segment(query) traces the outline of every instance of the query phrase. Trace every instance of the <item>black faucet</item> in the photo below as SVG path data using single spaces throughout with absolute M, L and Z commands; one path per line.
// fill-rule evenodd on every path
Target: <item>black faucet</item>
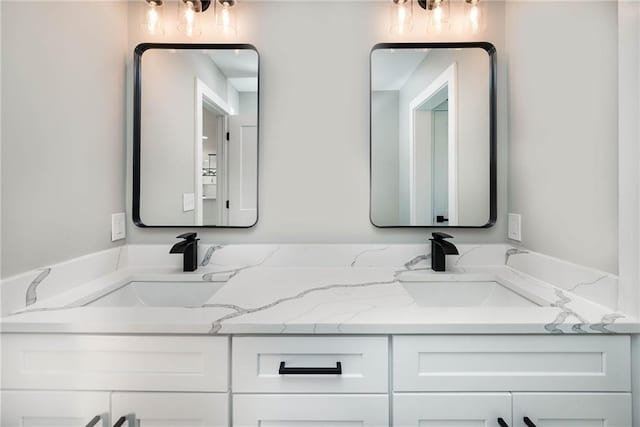
M 171 254 L 179 253 L 183 253 L 183 272 L 189 272 L 197 270 L 198 244 L 197 233 L 191 232 L 182 234 L 176 237 L 184 240 L 173 245 L 170 251 Z
M 446 270 L 445 255 L 458 255 L 459 253 L 456 247 L 453 243 L 443 240 L 449 238 L 453 238 L 453 236 L 439 232 L 433 232 L 431 240 L 431 256 L 432 270 L 442 272 Z

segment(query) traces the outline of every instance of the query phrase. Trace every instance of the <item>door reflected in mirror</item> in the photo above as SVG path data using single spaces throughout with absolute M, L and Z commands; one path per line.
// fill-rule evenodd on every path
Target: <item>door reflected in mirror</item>
M 136 90 L 140 92 L 136 100 L 135 111 L 139 132 L 134 132 L 134 151 L 138 149 L 139 157 L 134 156 L 134 219 L 139 226 L 185 226 L 250 227 L 257 222 L 258 176 L 258 97 L 259 66 L 258 55 L 253 47 L 241 45 L 140 45 L 136 51 Z
M 456 43 L 452 44 L 379 44 L 371 53 L 371 220 L 374 225 L 382 227 L 485 227 L 494 224 L 496 211 L 495 180 L 495 60 L 493 46 L 482 43 Z

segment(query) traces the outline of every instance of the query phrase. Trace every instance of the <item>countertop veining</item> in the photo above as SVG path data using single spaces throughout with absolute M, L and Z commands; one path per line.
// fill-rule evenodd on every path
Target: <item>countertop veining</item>
M 129 248 L 125 265 L 110 273 L 42 300 L 37 299 L 36 288 L 47 286 L 46 277 L 40 274 L 29 284 L 27 297 L 32 303 L 2 319 L 3 332 L 59 333 L 170 334 L 486 334 L 639 333 L 640 329 L 637 321 L 576 293 L 576 289 L 608 281 L 598 277 L 590 281 L 580 278 L 569 290 L 550 284 L 511 266 L 514 258 L 529 254 L 503 245 L 460 245 L 460 256 L 451 257 L 447 273 L 436 273 L 430 270 L 430 263 L 422 245 L 273 245 L 229 246 L 212 245 L 202 251 L 199 271 L 184 274 L 175 265 L 176 258 L 165 258 L 160 248 Z M 186 307 L 97 307 L 86 304 L 130 281 L 214 281 L 225 285 L 202 305 Z M 420 305 L 403 284 L 404 280 L 446 281 L 470 280 L 474 278 L 481 280 L 495 280 L 540 305 L 522 306 L 428 306 Z

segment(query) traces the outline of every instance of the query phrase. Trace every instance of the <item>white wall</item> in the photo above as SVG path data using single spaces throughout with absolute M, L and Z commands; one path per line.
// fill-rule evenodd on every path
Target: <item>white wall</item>
M 131 150 L 131 67 L 133 47 L 139 42 L 155 40 L 140 35 L 138 24 L 144 2 L 129 2 L 129 49 L 121 49 L 127 33 L 125 5 L 100 2 L 13 3 L 4 1 L 2 5 L 2 124 L 2 237 L 4 276 L 109 247 L 109 213 L 123 209 L 122 121 L 126 117 L 128 146 Z M 617 19 L 615 2 L 509 2 L 506 7 L 508 24 L 505 34 L 503 3 L 491 2 L 489 33 L 475 37 L 495 43 L 498 51 L 499 203 L 497 227 L 487 230 L 453 230 L 458 242 L 499 242 L 505 239 L 507 148 L 507 111 L 512 116 L 509 143 L 510 210 L 523 213 L 525 247 L 608 271 L 616 271 L 617 217 Z M 376 42 L 402 40 L 389 35 L 387 4 L 364 2 L 239 2 L 240 37 L 231 41 L 255 43 L 261 54 L 260 221 L 254 229 L 200 231 L 204 241 L 237 242 L 425 242 L 427 230 L 396 229 L 380 230 L 369 224 L 369 117 L 368 51 Z M 179 230 L 137 229 L 129 222 L 129 242 L 170 242 Z M 401 41 L 470 40 L 466 35 L 426 36 L 417 24 L 414 33 Z M 228 41 L 212 33 L 212 25 L 208 25 L 200 42 Z M 167 35 L 158 41 L 186 41 L 167 26 Z M 129 157 L 126 190 L 130 214 L 131 165 Z M 123 91 L 122 72 L 126 61 L 130 80 Z M 123 92 L 127 102 L 126 114 L 122 113 Z M 425 18 L 417 7 L 416 18 Z M 507 86 L 507 55 L 510 79 Z
M 111 242 L 110 227 L 111 213 L 125 211 L 125 56 L 127 52 L 127 4 L 111 2 L 19 2 L 1 1 L 2 14 L 2 197 L 2 278 L 8 276 L 121 244 Z
M 372 117 L 376 124 L 376 132 L 371 136 L 372 140 L 372 169 L 377 172 L 371 176 L 371 220 L 378 225 L 399 224 L 398 158 L 398 117 L 398 91 L 374 91 L 371 96 L 371 105 Z
M 239 114 L 257 114 L 258 106 L 258 96 L 257 92 L 239 92 Z
M 633 427 L 640 427 L 640 335 L 633 335 L 631 339 L 632 365 L 631 367 L 632 373 L 632 397 Z
M 142 222 L 148 225 L 194 225 L 195 211 L 183 211 L 183 194 L 195 192 L 195 79 L 201 80 L 214 92 L 235 110 L 239 109 L 238 94 L 209 56 L 199 51 L 174 51 L 150 49 L 142 55 L 142 117 L 147 118 L 141 122 L 141 196 L 140 215 Z
M 428 229 L 376 229 L 369 221 L 369 53 L 374 43 L 390 41 L 387 2 L 338 2 L 238 2 L 239 11 L 240 37 L 235 41 L 255 44 L 261 56 L 260 133 L 260 199 L 259 223 L 250 230 L 200 230 L 199 235 L 208 242 L 426 242 Z M 497 227 L 486 230 L 452 230 L 457 242 L 499 242 L 504 240 L 506 208 L 506 109 L 504 64 L 500 62 L 499 104 L 499 218 Z M 138 229 L 131 224 L 128 230 L 131 243 L 171 242 L 180 230 Z M 504 50 L 503 4 L 492 2 L 491 33 L 477 37 L 496 43 L 500 55 Z M 130 51 L 140 41 L 152 41 L 139 33 L 138 26 L 134 24 L 145 4 L 131 4 Z M 199 42 L 211 42 L 224 40 L 213 34 L 210 25 Z M 403 40 L 423 41 L 427 38 L 417 25 L 415 33 Z M 164 41 L 185 40 L 168 27 Z M 469 39 L 460 35 L 446 35 L 442 39 Z
M 619 189 L 620 206 L 619 219 L 620 234 L 619 247 L 620 288 L 619 297 L 619 306 L 624 312 L 640 316 L 640 234 L 640 174 L 638 167 L 640 160 L 640 148 L 638 142 L 640 138 L 640 2 L 624 1 L 619 4 L 618 17 L 619 26 L 618 31 L 619 77 L 618 87 L 619 99 L 619 149 L 618 158 L 620 182 Z M 636 420 L 640 427 L 640 403 Z
M 617 46 L 617 3 L 606 2 L 509 2 L 506 11 L 509 81 L 509 211 L 523 214 L 522 222 L 523 245 L 529 249 L 609 272 L 617 272 L 618 213 L 617 156 L 618 65 Z

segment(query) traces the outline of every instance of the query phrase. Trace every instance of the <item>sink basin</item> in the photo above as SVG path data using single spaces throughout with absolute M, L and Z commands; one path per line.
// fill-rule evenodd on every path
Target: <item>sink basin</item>
M 403 286 L 419 306 L 432 307 L 529 307 L 538 307 L 539 305 L 505 287 L 498 282 L 489 280 L 490 281 L 457 281 L 441 282 L 435 281 L 413 282 L 402 282 Z
M 131 281 L 116 289 L 83 305 L 97 307 L 135 307 L 139 306 L 158 307 L 190 307 L 204 305 L 225 283 L 187 281 L 183 282 L 173 281 Z

